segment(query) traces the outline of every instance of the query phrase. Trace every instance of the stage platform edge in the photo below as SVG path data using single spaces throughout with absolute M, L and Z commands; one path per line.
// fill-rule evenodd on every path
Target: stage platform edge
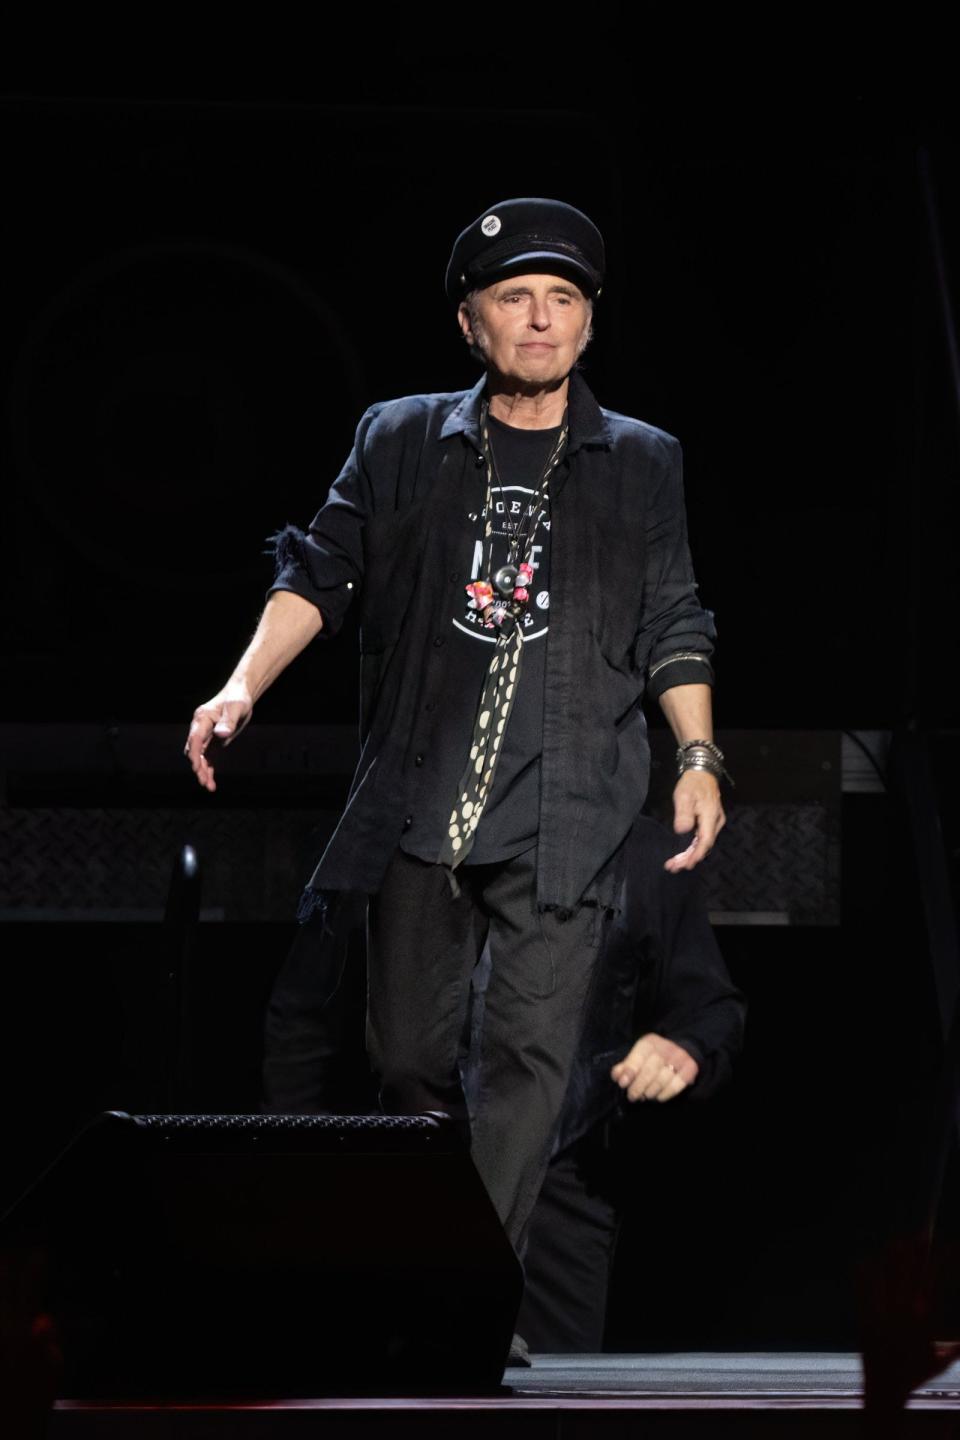
M 137 1401 L 59 1400 L 49 1418 L 47 1433 L 54 1440 L 88 1437 L 172 1437 L 176 1438 L 322 1436 L 327 1440 L 368 1435 L 406 1437 L 448 1434 L 455 1423 L 458 1437 L 496 1436 L 500 1440 L 583 1440 L 600 1434 L 613 1440 L 668 1436 L 817 1436 L 819 1440 L 862 1432 L 862 1372 L 860 1356 L 853 1352 L 667 1352 L 624 1355 L 536 1356 L 531 1369 L 510 1368 L 500 1391 L 483 1395 L 323 1396 L 296 1399 L 227 1397 L 185 1401 L 171 1397 Z M 903 1435 L 960 1437 L 960 1362 L 915 1391 L 904 1419 Z

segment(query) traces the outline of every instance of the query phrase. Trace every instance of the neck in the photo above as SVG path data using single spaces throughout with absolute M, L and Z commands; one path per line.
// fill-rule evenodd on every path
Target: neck
M 487 392 L 490 414 L 502 423 L 523 429 L 544 429 L 557 427 L 561 424 L 567 404 L 569 377 L 565 377 L 554 386 L 533 390 L 522 389 L 517 381 L 488 369 Z

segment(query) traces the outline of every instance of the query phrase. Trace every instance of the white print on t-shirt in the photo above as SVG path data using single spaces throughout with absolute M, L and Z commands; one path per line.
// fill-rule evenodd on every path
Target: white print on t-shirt
M 533 496 L 536 492 L 529 487 L 514 485 L 504 487 L 493 502 L 494 564 L 498 553 L 505 554 L 509 530 L 502 517 L 509 517 L 510 529 L 514 528 L 525 507 L 524 496 Z M 480 612 L 466 608 L 462 619 L 453 618 L 452 622 L 455 627 L 475 639 L 496 644 L 496 632 L 484 629 Z M 548 627 L 545 614 L 539 623 L 531 608 L 525 611 L 523 617 L 524 643 L 539 639 L 546 635 Z M 474 545 L 471 569 L 468 579 L 472 581 L 481 578 L 486 566 L 487 540 L 478 539 Z M 532 595 L 533 605 L 543 613 L 549 609 L 549 591 L 542 590 Z M 530 548 L 530 563 L 536 573 L 544 545 L 535 543 Z M 549 531 L 549 521 L 542 513 L 537 527 Z M 532 521 L 533 507 L 527 499 L 526 512 Z

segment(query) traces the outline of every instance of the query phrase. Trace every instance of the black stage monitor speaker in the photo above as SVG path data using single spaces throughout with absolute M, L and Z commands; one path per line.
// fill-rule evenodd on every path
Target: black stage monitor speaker
M 223 1393 L 319 1394 L 496 1386 L 502 1379 L 522 1284 L 521 1268 L 455 1127 L 445 1116 L 194 1115 L 105 1113 L 87 1126 L 2 1222 L 6 1254 L 42 1256 L 48 1273 L 46 1308 L 52 1316 L 66 1361 L 61 1393 L 70 1396 Z

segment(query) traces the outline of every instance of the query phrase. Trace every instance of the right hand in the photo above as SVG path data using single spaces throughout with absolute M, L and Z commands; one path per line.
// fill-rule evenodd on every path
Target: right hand
M 184 750 L 186 756 L 201 786 L 212 792 L 216 789 L 213 766 L 207 752 L 213 743 L 227 746 L 241 733 L 252 716 L 253 701 L 245 685 L 231 684 L 195 710 Z

